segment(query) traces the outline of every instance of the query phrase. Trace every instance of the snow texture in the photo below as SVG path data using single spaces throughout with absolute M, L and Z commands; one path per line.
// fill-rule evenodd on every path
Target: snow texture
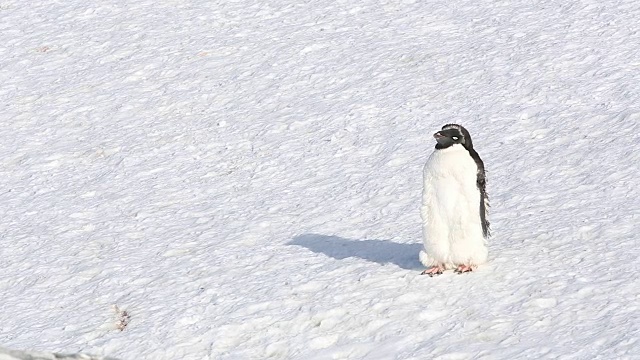
M 98 357 L 85 354 L 59 354 L 36 352 L 31 352 L 12 350 L 6 349 L 0 347 L 0 360 L 118 360 L 114 358 L 104 357 Z
M 101 0 L 0 0 L 0 211 L 0 344 L 9 348 L 68 353 L 81 352 L 127 359 L 616 359 L 640 359 L 640 180 L 640 0 L 309 1 Z M 465 275 L 420 276 L 421 223 L 420 218 L 421 170 L 435 143 L 430 135 L 445 123 L 460 123 L 469 130 L 486 166 L 492 205 L 488 263 Z

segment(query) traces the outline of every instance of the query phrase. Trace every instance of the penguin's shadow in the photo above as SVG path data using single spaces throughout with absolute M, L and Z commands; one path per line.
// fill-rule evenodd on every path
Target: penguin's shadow
M 421 268 L 422 266 L 418 259 L 418 255 L 421 248 L 421 244 L 406 244 L 398 243 L 387 240 L 357 240 L 342 238 L 337 236 L 333 236 L 314 234 L 305 234 L 296 237 L 287 244 L 304 247 L 315 253 L 323 254 L 332 258 L 339 260 L 350 258 L 357 258 L 383 265 L 386 264 L 393 264 L 403 269 L 414 270 Z

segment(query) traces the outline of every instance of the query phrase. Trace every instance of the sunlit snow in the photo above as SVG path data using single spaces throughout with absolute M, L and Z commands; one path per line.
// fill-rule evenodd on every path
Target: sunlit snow
M 124 360 L 283 359 L 640 359 L 640 41 L 640 0 L 284 1 L 126 0 L 0 0 L 0 346 L 13 349 L 106 355 Z M 435 145 L 432 133 L 451 121 L 466 126 L 487 168 L 493 236 L 489 242 L 489 263 L 465 275 L 420 276 L 422 167 Z

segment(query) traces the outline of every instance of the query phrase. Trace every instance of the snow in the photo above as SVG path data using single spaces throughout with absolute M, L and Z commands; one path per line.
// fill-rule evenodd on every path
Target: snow
M 40 352 L 33 352 L 5 349 L 0 347 L 0 360 L 117 360 L 117 359 L 109 357 L 94 356 L 86 354 L 59 354 Z
M 640 123 L 640 0 L 372 1 L 329 0 L 316 2 L 168 0 L 32 1 L 0 0 L 0 193 L 0 345 L 8 348 L 67 353 L 83 352 L 125 359 L 498 359 L 510 358 L 631 359 L 640 357 L 639 203 Z M 489 243 L 489 263 L 468 275 L 419 276 L 421 170 L 435 143 L 430 134 L 451 121 L 467 127 L 487 169 L 493 235 Z M 122 331 L 122 310 L 129 315 Z

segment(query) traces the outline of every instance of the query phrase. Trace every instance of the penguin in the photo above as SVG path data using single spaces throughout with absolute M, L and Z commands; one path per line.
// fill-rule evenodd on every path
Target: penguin
M 431 276 L 442 274 L 446 269 L 451 269 L 460 274 L 472 271 L 487 261 L 488 254 L 487 241 L 490 236 L 490 224 L 488 220 L 488 212 L 489 202 L 486 190 L 486 180 L 484 163 L 474 148 L 470 134 L 463 126 L 456 124 L 447 124 L 433 135 L 436 141 L 435 149 L 428 159 L 423 170 L 423 187 L 421 211 L 424 248 L 419 253 L 420 262 L 428 268 L 421 273 Z

